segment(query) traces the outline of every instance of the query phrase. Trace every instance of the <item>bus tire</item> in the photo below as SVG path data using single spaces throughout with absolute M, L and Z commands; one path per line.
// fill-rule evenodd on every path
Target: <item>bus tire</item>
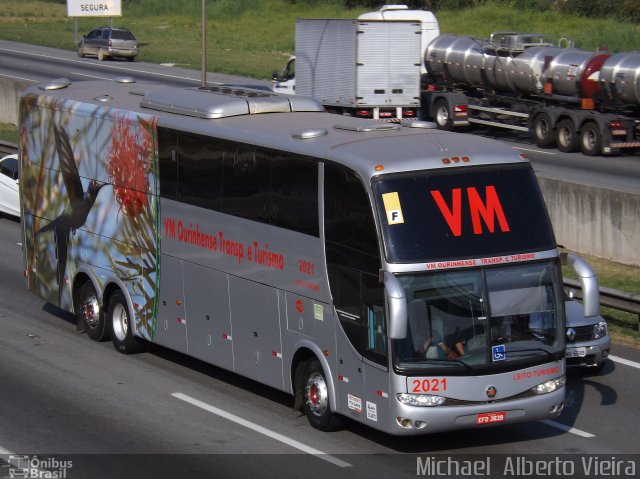
M 545 148 L 553 146 L 555 139 L 550 117 L 547 113 L 540 113 L 535 118 L 533 122 L 532 129 L 535 142 L 538 147 Z
M 143 345 L 142 340 L 134 335 L 132 329 L 131 318 L 125 297 L 122 292 L 118 290 L 113 293 L 109 300 L 108 310 L 107 314 L 109 331 L 113 345 L 120 352 L 124 354 L 133 354 L 143 350 Z
M 580 148 L 583 154 L 590 156 L 595 156 L 602 153 L 602 138 L 596 122 L 588 122 L 582 127 L 580 135 Z
M 440 99 L 435 102 L 433 110 L 433 117 L 438 129 L 446 131 L 449 131 L 453 129 L 453 124 L 447 102 L 446 100 Z
M 91 281 L 87 279 L 78 290 L 78 294 L 76 312 L 76 316 L 78 324 L 83 327 L 88 337 L 95 341 L 103 341 L 107 339 L 109 334 L 104 313 L 101 307 L 94 287 Z
M 557 125 L 557 133 L 556 138 L 558 150 L 565 153 L 569 153 L 576 152 L 579 147 L 579 137 L 573 123 L 570 119 L 562 119 Z
M 302 391 L 303 397 L 303 410 L 311 426 L 322 431 L 329 431 L 337 429 L 340 425 L 339 418 L 331 410 L 328 389 L 324 372 L 321 365 L 318 360 L 314 358 L 309 360 L 306 364 L 303 375 Z

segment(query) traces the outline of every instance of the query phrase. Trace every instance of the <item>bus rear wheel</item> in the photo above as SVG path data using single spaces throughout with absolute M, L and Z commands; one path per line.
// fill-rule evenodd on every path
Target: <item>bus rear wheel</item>
M 76 306 L 76 317 L 78 322 L 84 329 L 89 337 L 95 341 L 103 341 L 107 339 L 108 335 L 108 330 L 105 318 L 97 296 L 96 290 L 90 280 L 86 280 L 79 288 Z
M 340 426 L 339 418 L 331 411 L 327 384 L 323 370 L 321 365 L 317 359 L 313 359 L 307 362 L 303 375 L 303 409 L 308 420 L 312 427 L 322 431 L 329 431 L 334 430 Z
M 121 291 L 115 291 L 110 298 L 107 313 L 109 330 L 112 342 L 115 348 L 120 352 L 124 354 L 133 354 L 143 350 L 143 345 L 142 340 L 134 335 L 131 322 L 131 318 L 125 297 Z

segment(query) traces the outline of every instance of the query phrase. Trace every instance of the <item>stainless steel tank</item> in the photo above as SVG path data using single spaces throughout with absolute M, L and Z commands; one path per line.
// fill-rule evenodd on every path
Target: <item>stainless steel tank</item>
M 551 80 L 553 84 L 553 94 L 590 98 L 598 89 L 597 73 L 610 54 L 605 53 L 593 52 L 576 49 L 571 49 L 555 48 L 548 68 L 543 74 L 545 80 Z
M 598 88 L 598 83 L 594 76 L 606 58 L 607 54 L 549 46 L 531 46 L 523 50 L 511 50 L 494 46 L 488 41 L 450 35 L 440 35 L 429 45 L 425 54 L 425 66 L 434 79 L 473 86 L 490 86 L 497 91 L 533 94 L 541 94 L 545 84 L 550 78 L 553 82 L 553 94 L 576 97 L 584 96 L 591 97 Z
M 437 80 L 473 86 L 484 86 L 483 73 L 486 55 L 484 49 L 489 43 L 483 40 L 477 40 L 472 38 L 453 35 L 439 35 L 429 45 L 425 53 L 425 65 L 430 75 Z
M 600 71 L 599 81 L 601 89 L 606 96 L 610 99 L 618 99 L 625 104 L 640 105 L 640 52 L 628 52 L 611 55 L 604 63 Z

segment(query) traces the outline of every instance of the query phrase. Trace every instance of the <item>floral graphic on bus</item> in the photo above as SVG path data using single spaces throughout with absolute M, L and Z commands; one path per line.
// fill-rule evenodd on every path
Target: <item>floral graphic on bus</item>
M 121 111 L 101 105 L 39 97 L 21 102 L 21 180 L 27 278 L 29 288 L 42 297 L 66 310 L 73 311 L 74 280 L 85 273 L 94 279 L 101 290 L 114 277 L 127 289 L 133 304 L 132 316 L 138 333 L 149 340 L 154 336 L 158 271 L 158 243 L 157 152 L 156 117 Z
M 131 118 L 120 114 L 116 119 L 107 161 L 107 171 L 113 182 L 116 200 L 125 214 L 132 216 L 138 215 L 147 204 L 147 192 L 149 188 L 148 175 L 151 159 L 151 145 L 152 132 L 145 120 L 141 118 L 139 124 L 133 123 Z

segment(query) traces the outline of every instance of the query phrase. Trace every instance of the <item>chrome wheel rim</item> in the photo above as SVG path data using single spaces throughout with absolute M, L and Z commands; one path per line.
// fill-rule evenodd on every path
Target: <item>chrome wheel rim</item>
M 125 308 L 120 304 L 116 304 L 113 309 L 112 320 L 113 327 L 113 331 L 116 337 L 120 341 L 124 341 L 126 338 L 128 330 L 128 314 Z
M 95 328 L 99 322 L 100 312 L 100 308 L 99 304 L 95 295 L 91 295 L 83 301 L 80 307 L 81 314 L 86 325 L 91 328 Z
M 328 399 L 326 382 L 320 373 L 313 373 L 308 379 L 305 386 L 305 399 L 310 411 L 317 416 L 322 416 L 326 411 L 328 407 Z
M 442 126 L 446 125 L 449 119 L 449 115 L 447 109 L 443 107 L 439 107 L 437 111 L 436 117 L 438 124 Z

